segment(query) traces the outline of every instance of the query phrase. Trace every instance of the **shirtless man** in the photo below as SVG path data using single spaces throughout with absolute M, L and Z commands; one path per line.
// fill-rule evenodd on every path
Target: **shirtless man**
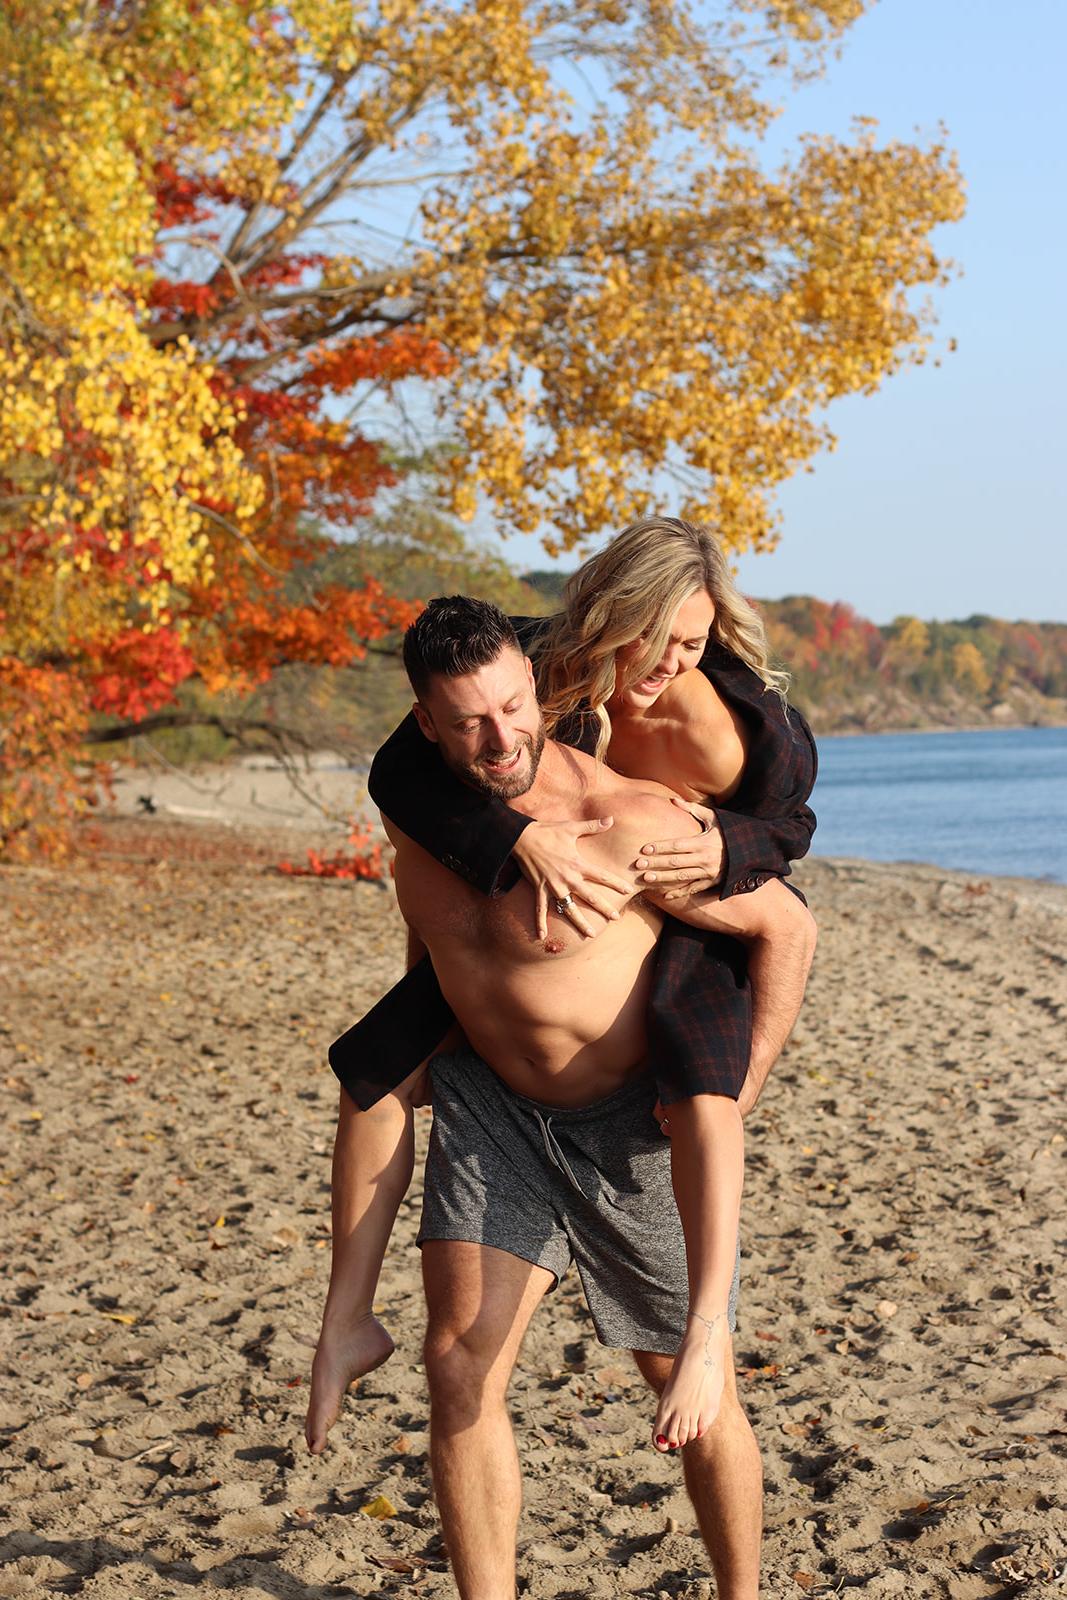
M 758 1592 L 762 1481 L 758 1450 L 736 1396 L 731 1349 L 743 1156 L 740 1113 L 732 1099 L 704 1094 L 671 1106 L 671 1121 L 690 1120 L 692 1159 L 672 1175 L 670 1151 L 652 1116 L 656 1088 L 646 1060 L 645 1021 L 651 967 L 662 920 L 634 869 L 640 844 L 679 816 L 663 786 L 624 778 L 544 736 L 530 669 L 504 616 L 479 602 L 434 601 L 404 640 L 420 725 L 456 773 L 543 820 L 614 816 L 614 827 L 583 840 L 590 862 L 611 887 L 612 917 L 596 917 L 597 938 L 580 939 L 566 918 L 552 916 L 545 941 L 531 939 L 533 891 L 523 880 L 505 896 L 486 900 L 385 821 L 397 850 L 396 888 L 415 945 L 428 947 L 445 997 L 466 1034 L 467 1046 L 433 1058 L 434 1117 L 420 1236 L 428 1311 L 425 1359 L 431 1402 L 431 1456 L 435 1494 L 461 1600 L 513 1600 L 521 1479 L 505 1403 L 508 1382 L 530 1315 L 575 1258 L 600 1342 L 631 1349 L 643 1376 L 661 1396 L 653 1433 L 658 1449 L 681 1448 L 685 1477 L 723 1600 L 752 1600 Z M 394 1346 L 370 1310 L 384 1249 L 412 1170 L 416 1075 L 365 1113 L 342 1094 L 334 1170 L 334 1266 L 313 1379 L 306 1435 L 312 1451 L 322 1450 L 348 1380 L 388 1359 Z M 740 937 L 774 961 L 776 1005 L 765 1011 L 761 1043 L 766 1072 L 795 1019 L 814 944 L 813 922 L 800 901 L 775 880 L 745 897 L 671 902 L 687 922 Z

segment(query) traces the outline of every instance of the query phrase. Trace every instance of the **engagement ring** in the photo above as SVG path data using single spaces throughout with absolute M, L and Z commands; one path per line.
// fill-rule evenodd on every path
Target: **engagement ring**
M 553 900 L 553 907 L 557 914 L 562 915 L 568 913 L 573 903 L 573 898 L 569 895 L 562 897 L 555 897 Z

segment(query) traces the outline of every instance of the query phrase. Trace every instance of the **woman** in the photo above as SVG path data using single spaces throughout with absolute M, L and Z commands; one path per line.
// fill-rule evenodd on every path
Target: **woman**
M 816 820 L 806 804 L 816 773 L 815 747 L 806 721 L 783 700 L 784 675 L 770 671 L 761 619 L 735 587 L 720 548 L 707 530 L 675 518 L 648 518 L 633 524 L 568 580 L 560 617 L 522 621 L 519 634 L 534 660 L 548 733 L 598 755 L 627 775 L 655 778 L 672 788 L 707 831 L 675 841 L 649 841 L 646 877 L 675 894 L 718 886 L 721 898 L 753 890 L 807 851 Z M 597 882 L 584 868 L 576 844 L 590 823 L 543 824 L 467 786 L 446 770 L 410 715 L 376 755 L 368 781 L 372 798 L 402 831 L 486 894 L 504 893 L 523 872 L 537 890 L 537 936 L 545 937 L 548 902 L 557 900 L 576 927 L 588 933 L 581 904 L 603 909 Z M 661 942 L 649 1023 L 650 1052 L 659 1063 L 662 1105 L 707 1091 L 731 1094 L 747 1112 L 760 1086 L 747 1080 L 752 1017 L 743 948 L 731 939 L 709 935 L 697 940 L 670 922 Z M 356 1104 L 368 1108 L 434 1050 L 452 1022 L 425 960 L 330 1049 L 330 1062 Z M 695 986 L 709 1002 L 695 1021 L 689 999 Z
M 549 734 L 604 757 L 625 774 L 660 779 L 706 827 L 700 836 L 648 843 L 641 854 L 645 877 L 677 894 L 719 884 L 722 897 L 755 889 L 806 850 L 815 821 L 805 802 L 815 777 L 815 749 L 805 722 L 785 705 L 779 678 L 768 669 L 760 620 L 734 587 L 720 550 L 706 531 L 674 519 L 649 519 L 631 526 L 568 582 L 562 616 L 525 627 Z M 453 1020 L 425 957 L 366 1017 L 331 1047 L 330 1061 L 344 1088 L 335 1159 L 333 1270 L 313 1376 L 306 1437 L 313 1452 L 321 1450 L 349 1381 L 388 1358 L 393 1344 L 370 1310 L 382 1252 L 410 1171 L 412 1073 L 440 1045 Z M 697 934 L 668 918 L 659 944 L 646 1032 L 662 1107 L 677 1104 L 672 1164 L 687 1250 L 701 1236 L 706 1270 L 725 1283 L 723 1239 L 708 1254 L 707 1145 L 695 1122 L 729 1108 L 716 1149 L 740 1148 L 740 1113 L 754 1105 L 765 1071 L 749 1073 L 752 1017 L 744 947 L 725 935 Z M 410 717 L 378 753 L 370 777 L 370 793 L 396 825 L 448 867 L 488 893 L 504 892 L 524 871 L 536 888 L 541 935 L 548 903 L 586 932 L 579 900 L 599 908 L 599 889 L 613 880 L 584 870 L 576 839 L 605 823 L 540 824 L 452 776 Z M 407 1100 L 406 1158 L 390 1150 L 385 1179 L 360 1177 L 352 1139 L 354 1106 L 386 1114 L 395 1098 Z M 704 1424 L 671 1396 L 702 1391 L 708 1354 L 698 1338 L 689 1354 L 695 1375 L 678 1377 L 681 1349 L 657 1415 L 656 1446 L 666 1450 L 699 1434 Z M 733 1209 L 728 1246 L 733 1255 L 740 1168 L 737 1183 L 711 1210 Z
M 652 518 L 631 525 L 570 579 L 564 592 L 565 610 L 545 627 L 533 650 L 547 734 L 565 739 L 583 713 L 591 725 L 596 755 L 622 774 L 659 780 L 685 801 L 727 803 L 741 788 L 752 727 L 725 680 L 716 687 L 715 646 L 751 668 L 770 694 L 760 709 L 772 726 L 790 727 L 784 700 L 785 675 L 768 668 L 766 644 L 760 617 L 736 589 L 718 544 L 704 529 L 673 519 Z M 538 890 L 539 932 L 547 898 L 578 896 L 593 904 L 573 849 L 558 856 L 559 831 L 535 822 L 512 853 Z M 695 848 L 687 840 L 666 848 L 687 858 L 683 866 L 646 874 L 650 881 L 675 883 L 674 894 L 713 887 L 720 879 L 723 836 L 713 813 L 691 806 L 706 825 L 705 843 Z M 805 846 L 815 819 L 807 811 L 799 821 L 798 844 Z M 810 739 L 797 748 L 798 765 L 806 768 Z

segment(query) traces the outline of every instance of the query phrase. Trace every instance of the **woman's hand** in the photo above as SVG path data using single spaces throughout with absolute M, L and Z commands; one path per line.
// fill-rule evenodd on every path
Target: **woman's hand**
M 613 825 L 611 816 L 589 820 L 577 820 L 552 823 L 534 821 L 524 828 L 511 853 L 536 892 L 536 936 L 543 941 L 548 936 L 548 907 L 560 911 L 555 902 L 564 902 L 567 919 L 585 936 L 593 937 L 594 933 L 576 902 L 580 901 L 609 920 L 617 920 L 619 912 L 615 905 L 593 886 L 607 887 L 629 897 L 633 894 L 632 882 L 601 868 L 594 867 L 580 858 L 577 851 L 577 838 L 601 832 Z
M 642 847 L 641 856 L 635 864 L 641 882 L 657 886 L 657 899 L 671 900 L 715 888 L 720 884 L 725 866 L 724 840 L 714 810 L 673 796 L 673 803 L 701 822 L 705 832 L 675 840 L 652 843 Z

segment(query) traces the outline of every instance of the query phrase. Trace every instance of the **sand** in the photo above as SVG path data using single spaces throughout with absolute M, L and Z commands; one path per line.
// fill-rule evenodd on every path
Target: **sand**
M 309 1459 L 301 1442 L 309 1365 L 328 1272 L 328 1170 L 336 1099 L 324 1047 L 400 973 L 403 934 L 389 888 L 280 877 L 269 866 L 293 847 L 279 834 L 174 823 L 158 816 L 109 824 L 98 860 L 0 871 L 1 1066 L 7 1127 L 0 1176 L 7 1264 L 0 1337 L 6 1488 L 0 1522 L 0 1596 L 80 1594 L 91 1600 L 226 1594 L 280 1600 L 451 1594 L 430 1491 L 416 1231 L 419 1181 L 404 1205 L 381 1283 L 380 1305 L 399 1352 L 354 1391 L 324 1457 Z M 742 1392 L 763 1450 L 767 1486 L 764 1594 L 979 1597 L 1063 1593 L 1064 1549 L 1064 1211 L 1067 889 L 908 867 L 814 861 L 798 874 L 820 921 L 821 941 L 803 1020 L 749 1128 L 742 1296 L 736 1347 Z M 528 1492 L 521 1528 L 521 1592 L 534 1597 L 709 1597 L 714 1591 L 675 1461 L 648 1446 L 652 1406 L 626 1356 L 597 1346 L 573 1275 L 536 1314 L 513 1384 L 513 1408 Z M 366 1514 L 380 1495 L 393 1514 Z

